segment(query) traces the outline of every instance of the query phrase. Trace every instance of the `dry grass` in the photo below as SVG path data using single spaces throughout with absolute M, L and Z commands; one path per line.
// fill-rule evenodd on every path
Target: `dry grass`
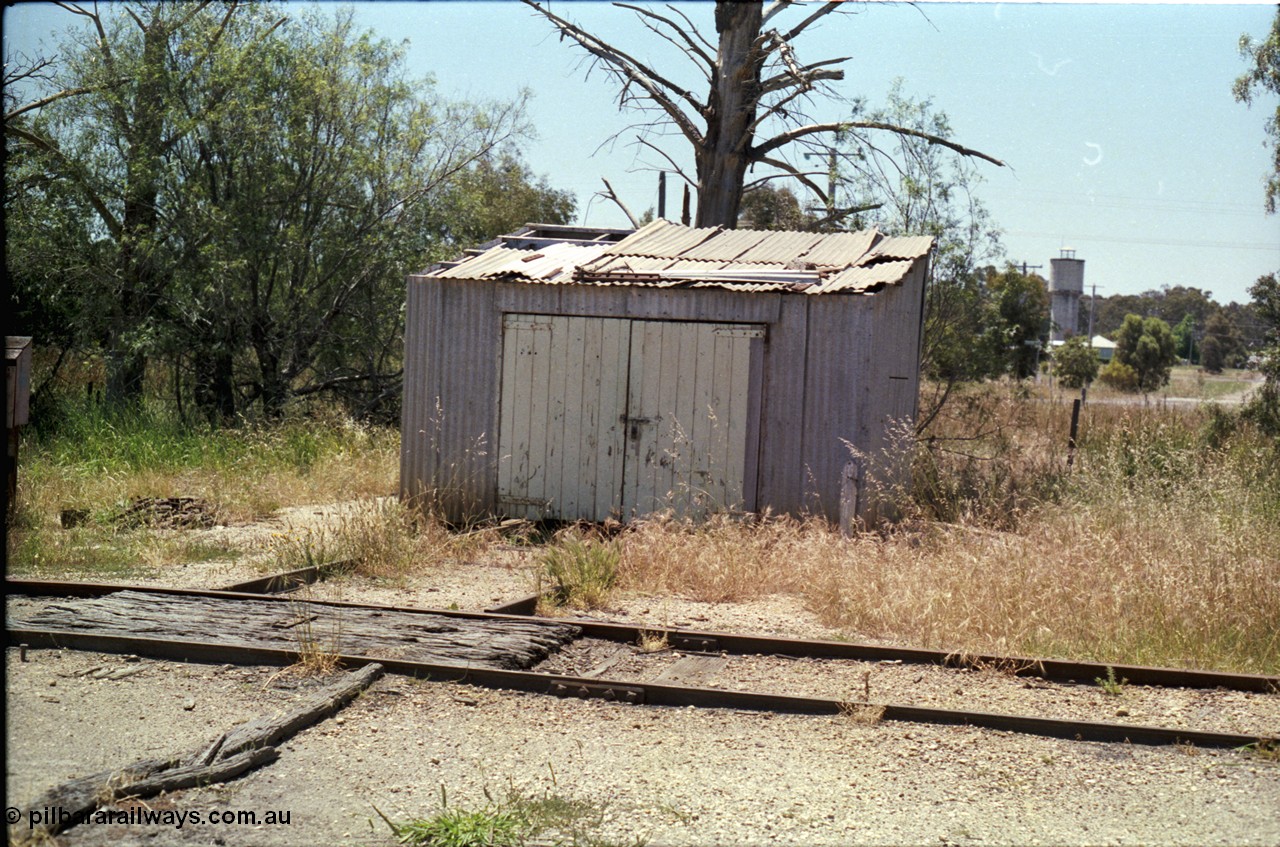
M 622 585 L 643 592 L 670 592 L 709 602 L 745 600 L 776 592 L 798 595 L 828 624 L 852 634 L 954 651 L 1061 656 L 1115 663 L 1142 663 L 1270 673 L 1280 672 L 1280 561 L 1274 541 L 1280 534 L 1280 457 L 1272 444 L 1244 431 L 1215 448 L 1204 443 L 1212 414 L 1158 409 L 1091 407 L 1085 416 L 1075 472 L 1065 472 L 1063 407 L 1040 404 L 999 417 L 999 407 L 1017 400 L 998 399 L 995 418 L 989 405 L 974 404 L 986 418 L 1008 425 L 957 452 L 923 448 L 916 458 L 917 498 L 901 501 L 907 520 L 891 532 L 844 539 L 821 522 L 772 519 L 749 524 L 719 517 L 700 527 L 673 521 L 642 522 L 623 535 Z
M 667 651 L 670 647 L 669 641 L 666 632 L 641 629 L 637 641 L 637 650 L 641 653 L 647 654 Z
M 392 498 L 376 498 L 345 503 L 333 519 L 299 528 L 290 527 L 273 536 L 267 569 L 281 571 L 334 562 L 347 562 L 349 571 L 374 579 L 399 580 L 438 566 L 449 560 L 473 558 L 498 538 L 497 530 L 456 534 L 435 516 L 417 511 Z
M 853 702 L 840 702 L 838 706 L 841 717 L 855 724 L 863 726 L 873 726 L 880 723 L 886 710 L 884 706 L 872 704 Z

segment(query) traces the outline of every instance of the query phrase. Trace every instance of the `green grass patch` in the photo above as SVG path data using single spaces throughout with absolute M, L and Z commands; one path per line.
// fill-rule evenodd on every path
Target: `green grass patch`
M 605 807 L 600 804 L 547 791 L 535 797 L 512 789 L 502 801 L 495 801 L 488 790 L 484 791 L 486 803 L 476 809 L 448 805 L 446 789 L 442 785 L 440 810 L 429 817 L 402 821 L 392 821 L 375 807 L 375 811 L 388 825 L 401 844 L 417 847 L 518 847 L 532 842 L 571 845 L 578 847 L 608 847 L 616 842 L 606 841 L 599 832 L 604 822 Z M 645 841 L 638 839 L 630 844 L 642 845 Z
M 552 599 L 559 605 L 585 609 L 596 608 L 606 603 L 617 582 L 621 557 L 620 546 L 615 542 L 593 537 L 576 528 L 571 528 L 560 533 L 541 555 L 542 575 L 550 581 Z

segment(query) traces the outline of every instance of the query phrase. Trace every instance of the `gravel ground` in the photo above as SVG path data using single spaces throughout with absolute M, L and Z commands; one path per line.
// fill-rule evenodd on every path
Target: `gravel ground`
M 588 809 L 578 843 L 719 844 L 1280 844 L 1280 764 L 1240 752 L 1073 742 L 967 728 L 865 722 L 853 717 L 773 716 L 726 711 L 640 707 L 521 694 L 387 677 L 339 714 L 284 743 L 279 761 L 235 781 L 148 800 L 154 811 L 289 811 L 289 825 L 81 825 L 58 837 L 67 845 L 226 844 L 230 845 L 395 844 L 374 808 L 399 821 L 438 812 L 443 787 L 450 806 L 480 807 L 513 791 L 524 797 L 576 801 Z M 65 651 L 31 650 L 24 664 L 12 649 L 7 653 L 7 795 L 19 806 L 58 782 L 149 756 L 188 751 L 241 721 L 280 709 L 312 684 L 274 669 L 204 666 Z M 861 699 L 869 683 L 872 700 L 1029 713 L 1249 732 L 1280 732 L 1280 695 L 1126 688 L 1115 698 L 1092 686 L 1044 686 L 996 673 L 874 663 L 731 657 L 702 665 L 700 684 Z M 426 607 L 482 608 L 529 592 L 528 574 L 516 553 L 496 563 L 445 568 L 395 586 L 347 578 L 308 588 L 311 597 Z M 794 598 L 770 598 L 746 604 L 710 604 L 638 596 L 621 598 L 602 618 L 661 626 L 816 637 L 831 636 Z M 672 651 L 642 655 L 628 649 L 603 676 L 654 678 L 680 671 L 682 656 Z M 588 671 L 614 656 L 618 645 L 583 641 L 541 669 Z M 14 598 L 8 613 L 19 614 L 32 603 Z
M 584 801 L 604 810 L 593 835 L 620 843 L 681 844 L 938 844 L 942 843 L 1145 844 L 1274 844 L 1280 841 L 1280 767 L 1243 754 L 1061 741 L 972 729 L 883 723 L 870 726 L 844 717 L 764 716 L 717 710 L 643 708 L 502 692 L 387 677 L 339 715 L 285 742 L 279 761 L 234 782 L 180 793 L 148 804 L 153 809 L 289 811 L 288 827 L 80 825 L 59 839 L 69 845 L 179 844 L 390 844 L 395 842 L 373 808 L 399 820 L 429 815 L 439 808 L 441 785 L 454 806 L 477 807 L 510 791 Z M 99 665 L 123 666 L 118 657 L 31 650 L 28 664 L 17 663 L 10 650 L 9 794 L 25 798 L 58 781 L 124 760 L 198 746 L 234 722 L 278 707 L 295 692 L 263 687 L 276 672 L 266 669 L 200 667 L 142 660 L 143 672 L 114 682 L 67 675 Z M 195 692 L 196 709 L 182 709 Z

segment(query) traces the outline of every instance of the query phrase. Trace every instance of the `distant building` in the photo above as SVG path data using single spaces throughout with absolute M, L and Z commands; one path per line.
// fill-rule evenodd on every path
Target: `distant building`
M 1095 352 L 1099 360 L 1104 364 L 1109 363 L 1114 356 L 1116 346 L 1114 342 L 1100 335 L 1094 335 L 1090 342 L 1090 346 Z M 1061 347 L 1065 342 L 1065 340 L 1058 339 L 1051 341 L 1051 351 Z

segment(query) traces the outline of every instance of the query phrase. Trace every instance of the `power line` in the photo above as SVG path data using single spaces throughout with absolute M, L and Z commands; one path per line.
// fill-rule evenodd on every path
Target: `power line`
M 1205 247 L 1223 249 L 1238 249 L 1261 250 L 1272 252 L 1280 252 L 1280 244 L 1271 244 L 1236 242 L 1208 241 L 1183 239 L 1177 240 L 1132 238 L 1128 237 L 1079 235 L 1072 238 L 1076 243 L 1100 242 L 1180 247 Z M 1006 230 L 1006 234 L 1015 236 L 1054 239 L 1059 241 L 1062 237 L 1060 233 L 1052 233 Z

